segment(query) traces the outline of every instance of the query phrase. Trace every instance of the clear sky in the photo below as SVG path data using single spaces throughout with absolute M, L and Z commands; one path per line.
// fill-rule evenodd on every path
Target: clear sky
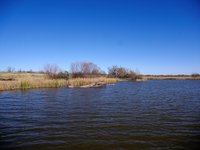
M 65 70 L 69 70 L 71 62 L 79 61 L 90 61 L 95 63 L 106 71 L 109 66 L 116 65 L 139 70 L 142 74 L 183 74 L 200 73 L 200 1 L 196 0 L 96 0 L 29 0 L 0 0 L 0 70 L 5 70 L 9 65 L 17 69 L 30 70 L 41 70 L 45 64 L 49 63 L 56 64 Z

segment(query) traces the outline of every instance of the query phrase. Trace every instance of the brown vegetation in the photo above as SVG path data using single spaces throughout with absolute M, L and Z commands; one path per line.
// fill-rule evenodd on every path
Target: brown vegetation
M 125 79 L 129 79 L 133 81 L 136 81 L 137 79 L 141 79 L 141 75 L 130 69 L 125 68 L 123 67 L 113 66 L 109 68 L 108 69 L 108 76 L 111 77 Z
M 114 78 L 98 77 L 100 78 L 76 78 L 67 80 L 63 79 L 52 79 L 46 76 L 46 74 L 42 73 L 0 73 L 0 91 L 7 90 L 14 90 L 18 89 L 22 90 L 36 88 L 54 88 L 66 86 L 73 87 L 84 87 L 82 86 L 89 87 L 97 87 L 102 86 L 107 84 L 111 84 L 116 82 L 119 81 L 118 79 Z M 3 80 L 1 79 L 11 78 L 13 80 Z
M 48 64 L 44 66 L 44 71 L 48 76 L 50 78 L 55 78 L 58 73 L 60 69 L 59 68 L 56 64 Z
M 194 78 L 198 78 L 199 77 L 200 79 L 200 74 L 196 73 L 193 73 L 191 76 Z
M 130 69 L 123 67 L 113 66 L 108 69 L 108 75 L 104 72 L 95 64 L 91 62 L 77 62 L 72 64 L 71 65 L 71 75 L 66 71 L 63 72 L 57 65 L 53 64 L 48 64 L 44 66 L 44 71 L 35 73 L 32 70 L 28 71 L 22 71 L 14 72 L 14 68 L 10 67 L 7 68 L 7 72 L 0 72 L 0 91 L 5 90 L 23 89 L 38 88 L 47 88 L 67 86 L 70 87 L 98 87 L 124 80 L 138 81 L 151 80 L 200 80 L 200 74 L 194 73 L 191 75 L 142 75 L 139 73 Z
M 67 71 L 63 72 L 59 68 L 56 64 L 48 64 L 44 66 L 44 73 L 46 73 L 47 77 L 51 79 L 67 79 L 65 80 L 69 79 L 69 73 Z
M 91 62 L 75 62 L 77 63 L 72 63 L 71 66 L 71 70 L 72 78 L 86 78 L 99 77 L 101 74 L 101 69 L 95 64 Z
M 144 75 L 141 77 L 145 80 L 200 80 L 200 76 L 195 76 L 195 77 L 191 75 Z
M 51 79 L 47 78 L 45 74 L 37 73 L 0 73 L 0 87 L 0 91 L 5 90 L 25 89 L 38 88 L 49 88 L 56 87 L 67 86 L 67 81 L 62 79 Z M 13 80 L 8 80 L 6 81 L 1 79 L 4 79 L 8 77 L 12 79 Z
M 68 80 L 68 86 L 71 87 L 98 87 L 108 84 L 112 84 L 119 81 L 119 79 L 115 78 L 108 78 L 104 77 L 100 77 L 98 78 L 77 78 Z

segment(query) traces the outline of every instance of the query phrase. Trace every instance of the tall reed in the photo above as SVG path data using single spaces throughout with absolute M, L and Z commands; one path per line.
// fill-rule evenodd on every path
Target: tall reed
M 89 85 L 94 83 L 101 82 L 107 84 L 112 84 L 118 81 L 120 81 L 116 78 L 111 78 L 102 77 L 98 78 L 76 78 L 68 80 L 68 86 L 77 87 L 83 86 L 85 85 Z
M 119 79 L 113 78 L 100 77 L 96 78 L 78 78 L 66 80 L 64 79 L 49 79 L 45 74 L 33 73 L 10 73 L 8 74 L 0 74 L 0 79 L 8 79 L 8 77 L 14 79 L 12 80 L 0 80 L 0 91 L 7 90 L 11 90 L 20 89 L 22 90 L 34 88 L 56 88 L 66 86 L 80 87 L 81 86 L 93 84 L 100 82 L 101 82 L 104 84 L 111 84 L 116 82 L 120 80 Z

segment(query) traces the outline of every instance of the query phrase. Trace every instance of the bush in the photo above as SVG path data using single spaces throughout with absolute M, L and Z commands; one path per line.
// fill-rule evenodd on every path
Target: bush
M 134 81 L 138 79 L 141 79 L 142 78 L 140 74 L 135 72 L 136 71 L 134 71 L 130 69 L 125 68 L 123 67 L 113 66 L 109 68 L 108 69 L 108 77 L 112 77 L 125 79 L 129 79 Z
M 196 73 L 194 73 L 190 76 L 195 77 L 196 77 L 200 76 L 200 74 Z
M 57 79 L 64 79 L 68 80 L 69 78 L 69 74 L 66 70 L 66 72 L 60 72 L 54 77 Z

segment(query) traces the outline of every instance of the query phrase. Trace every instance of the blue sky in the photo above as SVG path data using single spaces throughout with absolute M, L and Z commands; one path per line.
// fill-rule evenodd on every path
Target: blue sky
M 71 62 L 80 61 L 90 61 L 95 63 L 106 71 L 109 66 L 116 65 L 139 70 L 142 74 L 190 74 L 195 72 L 200 73 L 200 4 L 199 0 L 140 0 L 136 1 L 132 0 L 73 0 L 69 1 L 65 0 L 42 0 L 0 0 L 0 70 L 5 70 L 8 66 L 12 66 L 17 69 L 30 70 L 41 70 L 45 64 L 50 63 L 59 65 L 63 70 L 69 70 Z

